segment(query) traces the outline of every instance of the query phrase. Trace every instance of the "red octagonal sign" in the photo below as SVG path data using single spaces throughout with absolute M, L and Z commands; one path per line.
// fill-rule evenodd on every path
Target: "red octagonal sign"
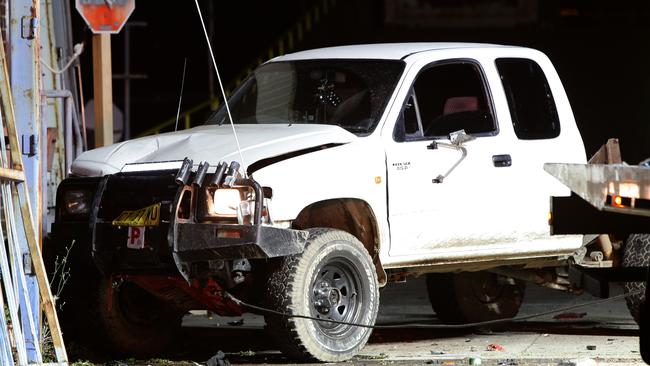
M 119 32 L 135 8 L 135 0 L 76 0 L 76 8 L 92 31 L 95 33 L 119 33 Z

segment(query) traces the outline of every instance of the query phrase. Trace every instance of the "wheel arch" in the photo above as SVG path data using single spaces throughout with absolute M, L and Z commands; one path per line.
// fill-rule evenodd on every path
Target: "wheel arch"
M 344 231 L 354 236 L 361 242 L 368 252 L 373 261 L 376 271 L 379 284 L 381 286 L 385 285 L 387 281 L 387 276 L 380 259 L 380 243 L 379 224 L 372 208 L 366 201 L 355 198 L 337 198 L 315 202 L 303 208 L 293 222 L 292 227 L 296 229 L 305 229 L 319 227 L 330 228 Z

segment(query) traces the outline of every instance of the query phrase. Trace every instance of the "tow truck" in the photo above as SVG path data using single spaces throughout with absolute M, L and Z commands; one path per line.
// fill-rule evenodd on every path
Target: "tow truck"
M 650 365 L 650 305 L 647 301 L 650 277 L 648 276 L 650 241 L 650 167 L 647 160 L 637 165 L 628 165 L 622 162 L 617 140 L 611 139 L 598 152 L 591 164 L 546 163 L 544 169 L 572 190 L 571 196 L 551 197 L 551 206 L 549 221 L 552 235 L 583 234 L 594 238 L 593 245 L 584 247 L 588 251 L 569 261 L 569 276 L 572 286 L 582 288 L 595 296 L 608 297 L 609 282 L 622 282 L 627 295 L 626 300 L 631 313 L 640 326 L 640 352 L 644 361 Z M 612 245 L 618 241 L 622 246 Z M 592 259 L 586 261 L 578 258 Z

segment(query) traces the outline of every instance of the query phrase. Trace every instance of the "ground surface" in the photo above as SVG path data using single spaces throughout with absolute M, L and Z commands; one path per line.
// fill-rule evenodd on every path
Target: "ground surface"
M 551 315 L 497 327 L 462 330 L 401 328 L 375 330 L 368 345 L 350 364 L 363 365 L 397 364 L 401 365 L 424 364 L 450 364 L 517 365 L 566 365 L 643 364 L 639 354 L 638 329 L 627 310 L 623 299 L 614 302 L 572 310 L 564 313 L 566 319 L 556 319 Z M 127 361 L 122 365 L 172 364 L 187 365 L 203 364 L 221 349 L 232 364 L 290 364 L 276 349 L 272 340 L 263 330 L 263 317 L 248 315 L 243 318 L 211 318 L 198 314 L 185 317 L 183 344 L 162 358 L 170 361 L 152 360 L 147 362 Z M 378 325 L 408 322 L 427 324 L 440 324 L 430 308 L 423 279 L 415 279 L 403 284 L 392 284 L 382 292 Z M 530 315 L 574 304 L 597 300 L 589 295 L 576 296 L 529 285 L 519 315 Z M 612 285 L 613 295 L 622 292 L 618 286 Z

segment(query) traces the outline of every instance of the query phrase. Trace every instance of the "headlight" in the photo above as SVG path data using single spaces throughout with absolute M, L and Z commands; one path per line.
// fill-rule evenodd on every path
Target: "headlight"
M 64 206 L 67 213 L 73 215 L 78 215 L 87 214 L 90 212 L 91 204 L 91 192 L 84 190 L 72 190 L 64 192 Z
M 240 191 L 236 189 L 217 189 L 214 193 L 214 197 L 213 204 L 210 210 L 212 214 L 220 216 L 235 217 L 237 216 L 237 210 L 242 200 L 242 197 Z

